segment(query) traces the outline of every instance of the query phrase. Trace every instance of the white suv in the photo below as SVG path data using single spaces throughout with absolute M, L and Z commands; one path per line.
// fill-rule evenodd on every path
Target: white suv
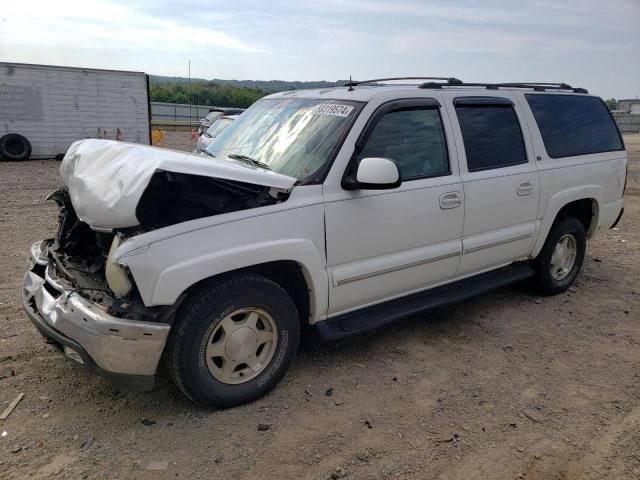
M 69 358 L 98 373 L 137 388 L 150 388 L 163 354 L 175 384 L 193 401 L 224 408 L 257 399 L 276 385 L 291 365 L 305 324 L 314 327 L 323 339 L 338 339 L 532 276 L 544 294 L 566 291 L 582 267 L 586 239 L 614 225 L 622 215 L 627 159 L 620 133 L 601 99 L 564 84 L 466 84 L 455 79 L 429 79 L 421 85 L 386 85 L 379 80 L 326 89 L 275 93 L 255 103 L 216 138 L 207 150 L 214 158 L 112 141 L 86 140 L 73 144 L 60 166 L 65 185 L 50 196 L 61 206 L 58 236 L 32 246 L 32 266 L 24 281 L 24 307 L 37 329 Z

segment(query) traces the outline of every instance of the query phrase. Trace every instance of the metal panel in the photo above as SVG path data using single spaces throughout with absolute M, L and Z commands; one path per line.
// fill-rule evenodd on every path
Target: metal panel
M 614 118 L 619 128 L 622 133 L 640 133 L 640 114 L 620 113 L 614 114 Z
M 6 108 L 0 100 L 0 137 L 6 133 L 18 133 L 23 135 L 32 143 L 32 158 L 49 158 L 65 153 L 71 143 L 80 139 L 102 137 L 115 139 L 119 128 L 122 140 L 136 143 L 149 144 L 148 94 L 145 73 L 128 72 L 8 63 L 0 63 L 0 92 L 9 91 L 10 108 Z M 22 98 L 18 98 L 12 93 L 17 86 L 21 92 Z
M 226 108 L 215 106 L 179 104 L 160 102 L 151 102 L 151 111 L 152 121 L 160 123 L 164 122 L 179 123 L 187 123 L 190 121 L 195 126 L 199 125 L 200 120 L 206 116 L 211 109 Z

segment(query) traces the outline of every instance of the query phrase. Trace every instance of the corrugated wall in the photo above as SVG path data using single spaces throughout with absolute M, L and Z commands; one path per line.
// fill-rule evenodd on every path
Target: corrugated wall
M 101 137 L 115 139 L 118 127 L 122 133 L 122 140 L 136 143 L 149 144 L 149 123 L 146 74 L 136 72 L 123 72 L 16 64 L 0 63 L 0 136 L 10 132 L 23 134 L 32 144 L 32 158 L 47 158 L 66 152 L 71 143 L 80 139 Z
M 615 113 L 614 118 L 617 123 L 619 128 L 622 133 L 640 133 L 640 114 L 625 114 Z
M 214 106 L 192 105 L 191 107 L 187 104 L 178 104 L 159 102 L 151 102 L 151 106 L 152 122 L 158 122 L 187 123 L 191 120 L 195 127 L 198 125 L 200 120 L 206 116 L 211 108 L 220 108 Z

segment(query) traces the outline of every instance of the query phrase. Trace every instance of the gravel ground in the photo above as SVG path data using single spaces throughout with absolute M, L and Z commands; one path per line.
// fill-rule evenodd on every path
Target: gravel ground
M 0 412 L 22 391 L 25 396 L 7 420 L 0 420 L 0 479 L 27 478 L 161 478 L 432 479 L 640 479 L 640 250 L 640 135 L 624 137 L 632 159 L 625 215 L 617 230 L 605 232 L 589 244 L 584 266 L 573 288 L 557 297 L 537 297 L 526 282 L 346 341 L 304 346 L 292 371 L 275 391 L 256 403 L 225 411 L 204 410 L 185 400 L 162 373 L 158 387 L 151 393 L 122 392 L 103 380 L 84 373 L 44 344 L 21 310 L 19 289 L 30 243 L 54 234 L 56 210 L 41 201 L 59 182 L 55 160 L 0 164 Z

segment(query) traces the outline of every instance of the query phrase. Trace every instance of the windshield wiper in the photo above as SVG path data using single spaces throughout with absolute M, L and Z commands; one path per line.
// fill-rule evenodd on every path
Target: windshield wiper
M 266 164 L 246 155 L 238 154 L 232 154 L 227 154 L 227 157 L 232 159 L 244 161 L 249 164 L 268 170 L 272 169 Z

